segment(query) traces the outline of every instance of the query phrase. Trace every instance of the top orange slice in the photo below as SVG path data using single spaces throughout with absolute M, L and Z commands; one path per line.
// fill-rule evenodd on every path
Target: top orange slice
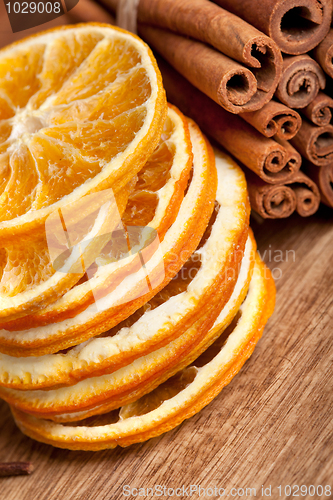
M 189 184 L 174 221 L 166 232 L 155 253 L 146 260 L 143 254 L 144 267 L 141 263 L 138 271 L 124 276 L 124 280 L 108 283 L 108 276 L 115 276 L 106 269 L 115 268 L 124 269 L 124 259 L 101 266 L 85 286 L 85 282 L 72 289 L 72 293 L 63 296 L 63 300 L 55 306 L 58 311 L 66 310 L 68 304 L 84 304 L 86 294 L 93 290 L 95 294 L 101 287 L 104 293 L 86 308 L 69 317 L 53 324 L 16 331 L 0 330 L 0 352 L 16 357 L 37 356 L 56 352 L 77 345 L 110 329 L 136 311 L 167 285 L 178 272 L 197 247 L 206 228 L 214 207 L 217 179 L 214 153 L 208 142 L 194 123 L 190 122 L 190 132 L 193 151 L 193 169 Z M 148 224 L 160 232 L 159 227 L 155 225 L 160 207 L 157 206 L 154 220 Z M 140 252 L 132 254 L 134 258 L 140 257 Z M 160 192 L 161 202 L 166 198 Z M 168 181 L 164 187 L 171 188 Z
M 147 45 L 134 35 L 110 25 L 87 23 L 80 25 L 61 27 L 32 36 L 0 50 L 0 162 L 2 173 L 0 197 L 0 236 L 7 239 L 40 226 L 50 213 L 88 194 L 111 187 L 116 195 L 143 166 L 158 144 L 166 114 L 166 101 L 160 74 L 153 56 Z

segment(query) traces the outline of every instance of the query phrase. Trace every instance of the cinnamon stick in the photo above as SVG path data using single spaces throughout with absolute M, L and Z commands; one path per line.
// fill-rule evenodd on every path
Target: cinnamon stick
M 292 189 L 284 185 L 272 185 L 268 184 L 250 171 L 246 170 L 246 178 L 251 208 L 264 218 L 270 218 L 274 219 L 281 218 L 287 218 L 296 210 L 296 195 Z
M 306 161 L 304 163 L 304 170 L 307 175 L 316 183 L 320 192 L 321 201 L 333 209 L 333 163 L 319 167 L 310 162 Z
M 313 56 L 327 74 L 333 79 L 333 28 L 331 28 L 327 35 L 319 45 L 315 48 L 313 52 Z
M 324 93 L 323 92 L 319 92 L 316 98 L 306 107 L 300 110 L 313 124 L 320 126 L 324 126 L 329 124 L 332 119 L 333 99 Z
M 283 70 L 281 78 L 276 91 L 277 98 L 286 105 L 292 108 L 304 108 L 314 100 L 320 89 L 325 88 L 326 80 L 322 70 L 316 61 L 306 54 L 298 56 L 285 56 L 283 62 Z
M 326 78 L 325 94 L 332 98 L 333 98 L 333 79 L 329 77 Z
M 10 462 L 6 463 L 0 463 L 0 477 L 12 476 L 25 475 L 29 475 L 33 472 L 34 468 L 32 463 L 30 462 Z
M 164 57 L 174 68 L 184 76 L 195 86 L 228 111 L 235 113 L 249 109 L 257 109 L 261 104 L 261 92 L 257 90 L 257 82 L 253 73 L 248 69 L 237 62 L 205 44 L 171 32 L 171 31 L 140 24 L 138 29 L 139 35 Z
M 265 33 L 273 39 L 284 53 L 296 55 L 306 53 L 318 45 L 328 33 L 330 27 L 332 16 L 332 7 L 331 0 L 262 0 L 258 1 L 248 0 L 214 0 L 217 4 L 235 14 Z
M 271 137 L 275 136 L 281 139 L 288 140 L 295 136 L 301 126 L 302 121 L 300 115 L 294 110 L 276 101 L 272 100 L 263 106 L 261 109 L 254 112 L 250 112 L 242 113 L 240 116 L 254 127 L 266 137 Z
M 290 144 L 286 147 L 271 139 L 265 137 L 250 125 L 236 115 L 230 114 L 193 86 L 162 59 L 158 57 L 158 62 L 162 75 L 168 99 L 177 106 L 187 115 L 194 119 L 205 132 L 216 140 L 240 161 L 267 182 L 274 184 L 282 183 L 300 169 L 301 157 Z
M 298 172 L 284 184 L 280 185 L 272 185 L 268 184 L 247 169 L 245 171 L 248 188 L 251 207 L 264 218 L 284 218 L 288 217 L 296 210 L 301 216 L 306 217 L 314 214 L 318 209 L 320 202 L 320 196 L 319 191 L 315 183 L 302 172 Z
M 287 186 L 292 188 L 296 196 L 296 210 L 300 216 L 305 217 L 311 216 L 318 210 L 320 202 L 320 194 L 317 185 L 307 176 L 301 171 L 299 171 L 291 178 L 286 182 Z
M 96 22 L 112 24 L 116 24 L 115 17 L 111 15 L 108 11 L 92 0 L 80 0 L 78 4 L 71 10 L 69 11 L 68 15 L 72 22 Z
M 289 141 L 299 153 L 317 166 L 329 164 L 333 162 L 333 126 L 329 124 L 325 126 L 319 127 L 310 123 L 307 119 L 303 119 L 301 128 L 294 138 Z
M 238 17 L 207 0 L 140 0 L 138 7 L 138 16 L 139 30 L 143 34 L 141 25 L 145 24 L 170 30 L 182 35 L 190 36 L 194 39 L 210 45 L 226 56 L 252 69 L 252 73 L 257 83 L 257 89 L 248 102 L 246 109 L 251 110 L 259 109 L 272 98 L 280 77 L 282 69 L 282 59 L 280 51 L 274 41 Z M 233 93 L 237 90 L 238 96 L 245 95 L 250 95 L 248 90 L 249 82 L 243 70 L 239 75 L 236 71 L 234 79 L 231 83 L 233 87 Z M 108 5 L 111 11 L 120 0 L 100 0 L 104 5 Z M 198 68 L 194 66 L 191 73 L 198 73 Z M 167 50 L 163 45 L 163 39 L 161 43 L 163 49 Z M 168 57 L 165 53 L 164 57 Z

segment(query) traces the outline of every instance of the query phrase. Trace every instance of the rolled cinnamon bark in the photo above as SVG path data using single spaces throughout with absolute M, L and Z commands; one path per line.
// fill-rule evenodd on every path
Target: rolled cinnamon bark
M 247 169 L 245 171 L 247 182 L 251 207 L 264 218 L 284 218 L 288 217 L 296 210 L 301 216 L 306 217 L 312 215 L 318 210 L 320 202 L 320 196 L 319 191 L 315 183 L 302 172 L 298 172 L 283 185 L 273 185 L 267 184 Z
M 162 75 L 168 99 L 177 106 L 186 114 L 195 120 L 204 131 L 222 145 L 234 156 L 268 183 L 282 183 L 298 171 L 301 163 L 301 158 L 297 151 L 288 144 L 287 148 L 273 140 L 265 137 L 238 116 L 229 113 L 193 86 L 162 59 L 158 57 L 158 62 Z
M 326 80 L 322 70 L 316 61 L 306 54 L 298 56 L 285 56 L 283 62 L 283 70 L 281 78 L 276 91 L 277 98 L 286 105 L 292 108 L 304 108 L 314 100 L 320 89 L 325 89 Z
M 304 170 L 307 176 L 311 178 L 315 182 L 319 189 L 321 201 L 333 209 L 333 163 L 319 167 L 308 161 L 304 161 Z
M 316 98 L 306 107 L 300 110 L 306 117 L 316 125 L 321 126 L 327 125 L 331 122 L 332 116 L 333 103 L 333 99 L 324 93 L 320 91 Z
M 153 27 L 140 23 L 138 30 L 139 35 L 164 57 L 171 65 L 194 85 L 216 102 L 227 110 L 233 113 L 239 113 L 240 111 L 256 109 L 261 105 L 261 93 L 257 91 L 257 80 L 251 71 L 237 62 L 205 44 L 174 33 L 168 30 Z
M 264 218 L 269 218 L 273 219 L 289 217 L 296 209 L 296 195 L 292 189 L 284 185 L 272 185 L 265 182 L 248 169 L 245 170 L 251 208 Z
M 240 116 L 254 127 L 266 137 L 271 137 L 275 136 L 278 138 L 288 140 L 295 136 L 301 126 L 302 121 L 299 113 L 280 103 L 272 100 L 263 106 L 261 109 L 254 112 L 250 112 L 242 113 Z
M 329 164 L 333 162 L 333 126 L 329 124 L 325 126 L 319 127 L 310 123 L 306 118 L 302 122 L 302 126 L 296 136 L 289 141 L 300 154 L 313 163 L 318 166 Z
M 333 29 L 331 28 L 327 35 L 319 45 L 315 48 L 313 52 L 313 56 L 327 74 L 333 79 Z
M 241 19 L 207 0 L 140 0 L 138 7 L 139 32 L 141 24 L 146 24 L 161 28 L 165 28 L 180 34 L 189 36 L 204 43 L 211 45 L 223 54 L 240 63 L 251 68 L 257 83 L 257 90 L 249 101 L 246 109 L 252 110 L 259 109 L 272 98 L 281 75 L 282 67 L 282 59 L 280 51 L 274 41 Z M 242 74 L 235 73 L 233 80 L 229 85 L 233 87 L 233 92 L 237 89 L 238 94 L 248 95 L 249 80 Z M 111 10 L 118 4 L 120 0 L 100 0 L 104 5 L 108 5 Z M 193 66 L 192 75 L 197 72 L 197 68 Z M 166 50 L 161 40 L 160 44 Z
M 330 28 L 332 12 L 332 5 L 331 0 L 263 0 L 259 1 L 247 0 L 214 0 L 217 4 L 235 14 L 265 33 L 273 39 L 284 53 L 297 55 L 307 52 L 317 46 L 324 38 L 327 34 Z
M 307 217 L 312 215 L 318 210 L 320 202 L 320 194 L 317 185 L 307 176 L 301 171 L 295 173 L 293 177 L 289 179 L 286 183 L 287 186 L 292 188 L 296 196 L 296 209 L 299 215 L 303 217 Z

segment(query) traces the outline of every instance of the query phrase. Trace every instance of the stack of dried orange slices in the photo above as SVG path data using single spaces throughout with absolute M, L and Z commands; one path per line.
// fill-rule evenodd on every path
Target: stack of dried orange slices
M 18 426 L 26 434 L 42 442 L 69 449 L 96 450 L 143 441 L 171 429 L 206 406 L 234 376 L 250 356 L 274 307 L 275 289 L 270 273 L 256 253 L 256 244 L 249 227 L 249 206 L 245 178 L 239 167 L 223 153 L 213 149 L 193 121 L 185 118 L 175 107 L 167 104 L 160 74 L 150 49 L 137 36 L 107 25 L 89 23 L 47 31 L 0 50 L 0 158 L 2 168 L 0 226 L 0 397 L 9 403 Z

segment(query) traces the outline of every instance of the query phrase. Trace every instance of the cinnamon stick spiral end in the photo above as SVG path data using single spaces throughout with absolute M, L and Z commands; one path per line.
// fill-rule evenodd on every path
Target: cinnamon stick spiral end
M 300 171 L 295 174 L 287 183 L 288 187 L 292 188 L 296 196 L 296 209 L 299 215 L 303 217 L 307 217 L 314 214 L 318 210 L 320 202 L 320 194 L 317 186 L 310 178 Z
M 318 210 L 319 206 L 320 200 L 319 196 L 315 194 L 312 190 L 302 186 L 297 186 L 293 189 L 296 195 L 296 210 L 302 217 L 306 217 L 314 214 Z
M 323 127 L 319 127 L 309 122 L 305 119 L 302 123 L 300 130 L 296 136 L 291 141 L 292 145 L 300 152 L 303 157 L 318 166 L 327 165 L 333 162 L 333 126 L 329 124 Z
M 330 0 L 291 0 L 287 1 L 278 0 L 275 4 L 270 20 L 267 34 L 277 43 L 283 53 L 296 55 L 305 53 L 311 50 L 319 44 L 327 34 L 330 28 L 332 12 L 332 5 Z
M 304 108 L 310 104 L 315 99 L 318 94 L 319 90 L 325 88 L 326 80 L 322 70 L 316 61 L 306 54 L 299 56 L 285 56 L 283 64 L 283 72 L 276 91 L 276 97 L 287 106 L 291 108 Z
M 151 47 L 161 55 L 181 74 L 196 87 L 228 111 L 236 114 L 250 107 L 259 107 L 257 81 L 254 75 L 249 69 L 214 49 L 203 43 L 172 32 L 167 30 L 139 23 L 138 27 L 139 33 Z
M 301 156 L 298 152 L 288 141 L 282 140 L 276 137 L 276 149 L 273 149 L 271 153 L 266 156 L 263 167 L 262 172 L 259 173 L 260 177 L 265 181 L 271 184 L 283 184 L 295 174 L 299 171 L 302 160 Z
M 326 73 L 333 79 L 333 29 L 331 28 L 329 32 L 322 42 L 313 50 L 313 55 L 316 60 L 321 66 Z
M 242 113 L 241 117 L 255 128 L 266 137 L 275 137 L 284 140 L 288 140 L 295 136 L 300 129 L 302 121 L 300 115 L 295 110 L 291 109 L 279 102 L 272 100 L 257 111 Z
M 326 126 L 331 122 L 332 118 L 333 103 L 333 99 L 324 93 L 323 92 L 319 92 L 316 98 L 306 107 L 300 110 L 313 124 L 320 126 Z
M 264 218 L 276 219 L 289 217 L 296 210 L 296 196 L 294 192 L 290 187 L 283 185 L 269 185 L 246 168 L 245 171 L 251 207 Z
M 214 0 L 219 5 L 242 18 L 273 39 L 283 53 L 295 55 L 306 53 L 311 50 L 319 44 L 327 34 L 330 28 L 332 12 L 332 7 L 331 0 L 263 0 L 259 1 L 247 0 Z
M 233 113 L 238 113 L 242 110 L 247 108 L 246 104 L 247 104 L 257 91 L 257 83 L 253 74 L 246 68 L 239 68 L 237 67 L 231 72 L 223 77 L 217 90 L 216 97 L 213 95 L 215 101 L 227 110 Z M 207 84 L 207 90 L 201 88 L 207 95 L 209 92 Z M 196 85 L 199 89 L 199 84 Z

